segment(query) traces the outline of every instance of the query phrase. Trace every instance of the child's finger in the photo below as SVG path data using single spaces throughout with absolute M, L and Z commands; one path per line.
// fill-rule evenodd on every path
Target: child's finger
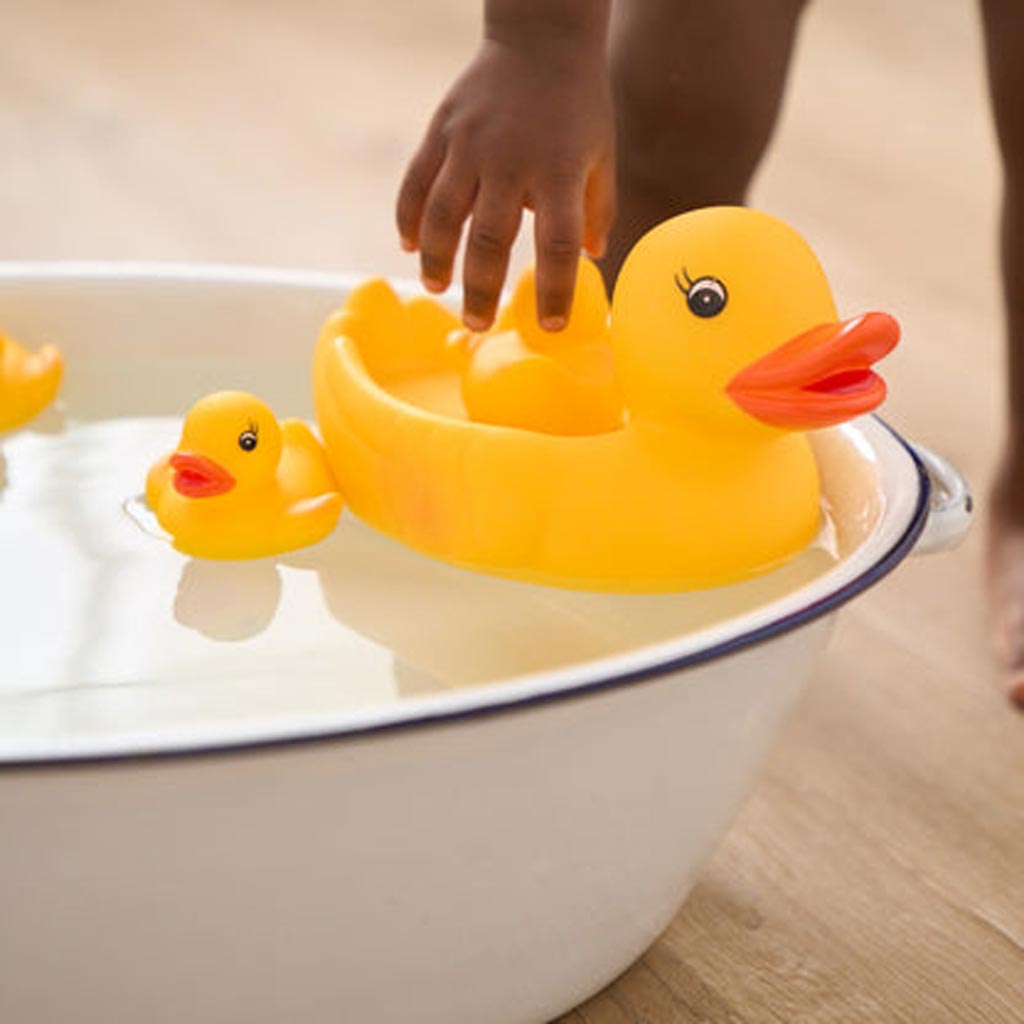
M 419 243 L 422 281 L 429 291 L 444 291 L 450 283 L 455 255 L 461 237 L 463 224 L 472 209 L 476 191 L 476 179 L 465 171 L 464 166 L 456 163 L 450 155 L 435 180 L 428 196 L 420 228 Z
M 536 296 L 539 322 L 543 329 L 551 331 L 561 330 L 567 323 L 571 308 L 577 268 L 580 255 L 583 229 L 583 190 L 581 185 L 560 185 L 535 195 Z
M 396 221 L 402 245 L 407 251 L 415 251 L 419 242 L 420 228 L 424 207 L 432 185 L 444 159 L 444 142 L 439 134 L 430 129 L 408 167 L 399 190 L 396 206 Z
M 522 214 L 522 192 L 482 185 L 475 204 L 465 252 L 463 273 L 464 287 L 463 319 L 467 327 L 476 331 L 486 330 L 493 321 L 500 294 L 507 272 L 511 247 L 519 230 Z
M 607 237 L 614 219 L 615 209 L 615 190 L 614 167 L 611 161 L 602 161 L 595 168 L 588 180 L 584 198 L 584 235 L 583 246 L 587 253 L 595 259 L 600 259 L 604 254 Z

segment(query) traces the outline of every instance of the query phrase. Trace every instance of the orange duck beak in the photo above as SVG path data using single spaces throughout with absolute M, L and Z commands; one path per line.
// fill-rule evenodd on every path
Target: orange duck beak
M 900 337 L 899 324 L 886 313 L 871 312 L 846 321 L 819 325 L 793 338 L 737 374 L 726 387 L 726 393 L 745 412 L 767 424 L 787 429 L 813 429 L 835 425 L 874 410 L 885 400 L 886 384 L 870 367 L 893 350 Z
M 186 498 L 203 498 L 212 497 L 226 493 L 234 487 L 236 482 L 232 474 L 218 463 L 204 456 L 191 453 L 173 453 L 168 461 L 174 473 L 172 483 L 177 492 Z

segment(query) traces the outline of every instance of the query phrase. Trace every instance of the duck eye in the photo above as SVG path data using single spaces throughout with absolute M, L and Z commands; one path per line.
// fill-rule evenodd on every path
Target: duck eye
M 239 435 L 238 442 L 239 446 L 243 451 L 250 452 L 256 448 L 258 441 L 257 431 L 249 429 L 244 431 Z
M 728 296 L 725 285 L 719 280 L 713 277 L 703 277 L 688 283 L 688 287 L 684 289 L 687 299 L 687 304 L 691 312 L 695 315 L 702 318 L 710 318 L 719 314 L 724 308 L 727 302 Z

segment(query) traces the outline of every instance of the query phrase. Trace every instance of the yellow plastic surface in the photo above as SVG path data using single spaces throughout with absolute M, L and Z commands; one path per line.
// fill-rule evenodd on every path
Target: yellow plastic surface
M 33 354 L 6 336 L 0 335 L 0 431 L 10 430 L 29 421 L 54 400 L 59 389 L 63 370 L 63 362 L 59 349 L 49 344 Z
M 426 298 L 403 304 L 382 280 L 367 282 L 326 322 L 318 342 L 313 373 L 317 417 L 331 463 L 352 510 L 369 524 L 423 552 L 463 567 L 548 584 L 594 590 L 653 591 L 713 586 L 739 580 L 778 566 L 810 543 L 819 527 L 819 481 L 811 449 L 804 433 L 767 424 L 743 411 L 726 391 L 740 372 L 814 327 L 839 331 L 829 285 L 813 252 L 796 232 L 768 215 L 736 207 L 691 212 L 658 226 L 638 243 L 622 269 L 612 306 L 609 336 L 625 418 L 617 430 L 555 433 L 472 421 L 464 403 L 467 349 L 449 314 L 425 312 Z M 717 315 L 695 315 L 693 284 L 712 278 L 729 299 Z M 503 311 L 497 333 L 519 328 L 521 313 Z M 512 395 L 528 405 L 527 384 L 516 379 Z M 828 388 L 813 396 L 817 408 L 828 399 Z M 794 391 L 793 408 L 798 412 L 805 393 Z
M 608 304 L 601 275 L 590 259 L 580 260 L 572 312 L 566 328 L 558 333 L 543 332 L 537 320 L 534 273 L 528 270 L 519 280 L 511 300 L 493 331 L 479 336 L 464 332 L 451 343 L 463 345 L 465 364 L 462 370 L 461 393 L 469 418 L 477 422 L 517 427 L 553 434 L 593 434 L 621 428 L 623 412 L 609 336 Z
M 195 404 L 186 417 L 177 451 L 156 461 L 146 480 L 146 500 L 178 550 L 194 556 L 213 559 L 243 559 L 275 555 L 316 543 L 333 531 L 344 504 L 320 443 L 306 425 L 296 420 L 277 421 L 270 407 L 252 395 L 226 390 L 207 396 Z

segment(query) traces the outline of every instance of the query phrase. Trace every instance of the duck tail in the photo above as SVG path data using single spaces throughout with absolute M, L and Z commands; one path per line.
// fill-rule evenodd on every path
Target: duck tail
M 344 504 L 342 496 L 339 492 L 334 491 L 303 499 L 290 506 L 284 518 L 285 529 L 290 533 L 298 526 L 303 539 L 301 546 L 315 543 L 327 537 L 334 529 L 343 510 Z

